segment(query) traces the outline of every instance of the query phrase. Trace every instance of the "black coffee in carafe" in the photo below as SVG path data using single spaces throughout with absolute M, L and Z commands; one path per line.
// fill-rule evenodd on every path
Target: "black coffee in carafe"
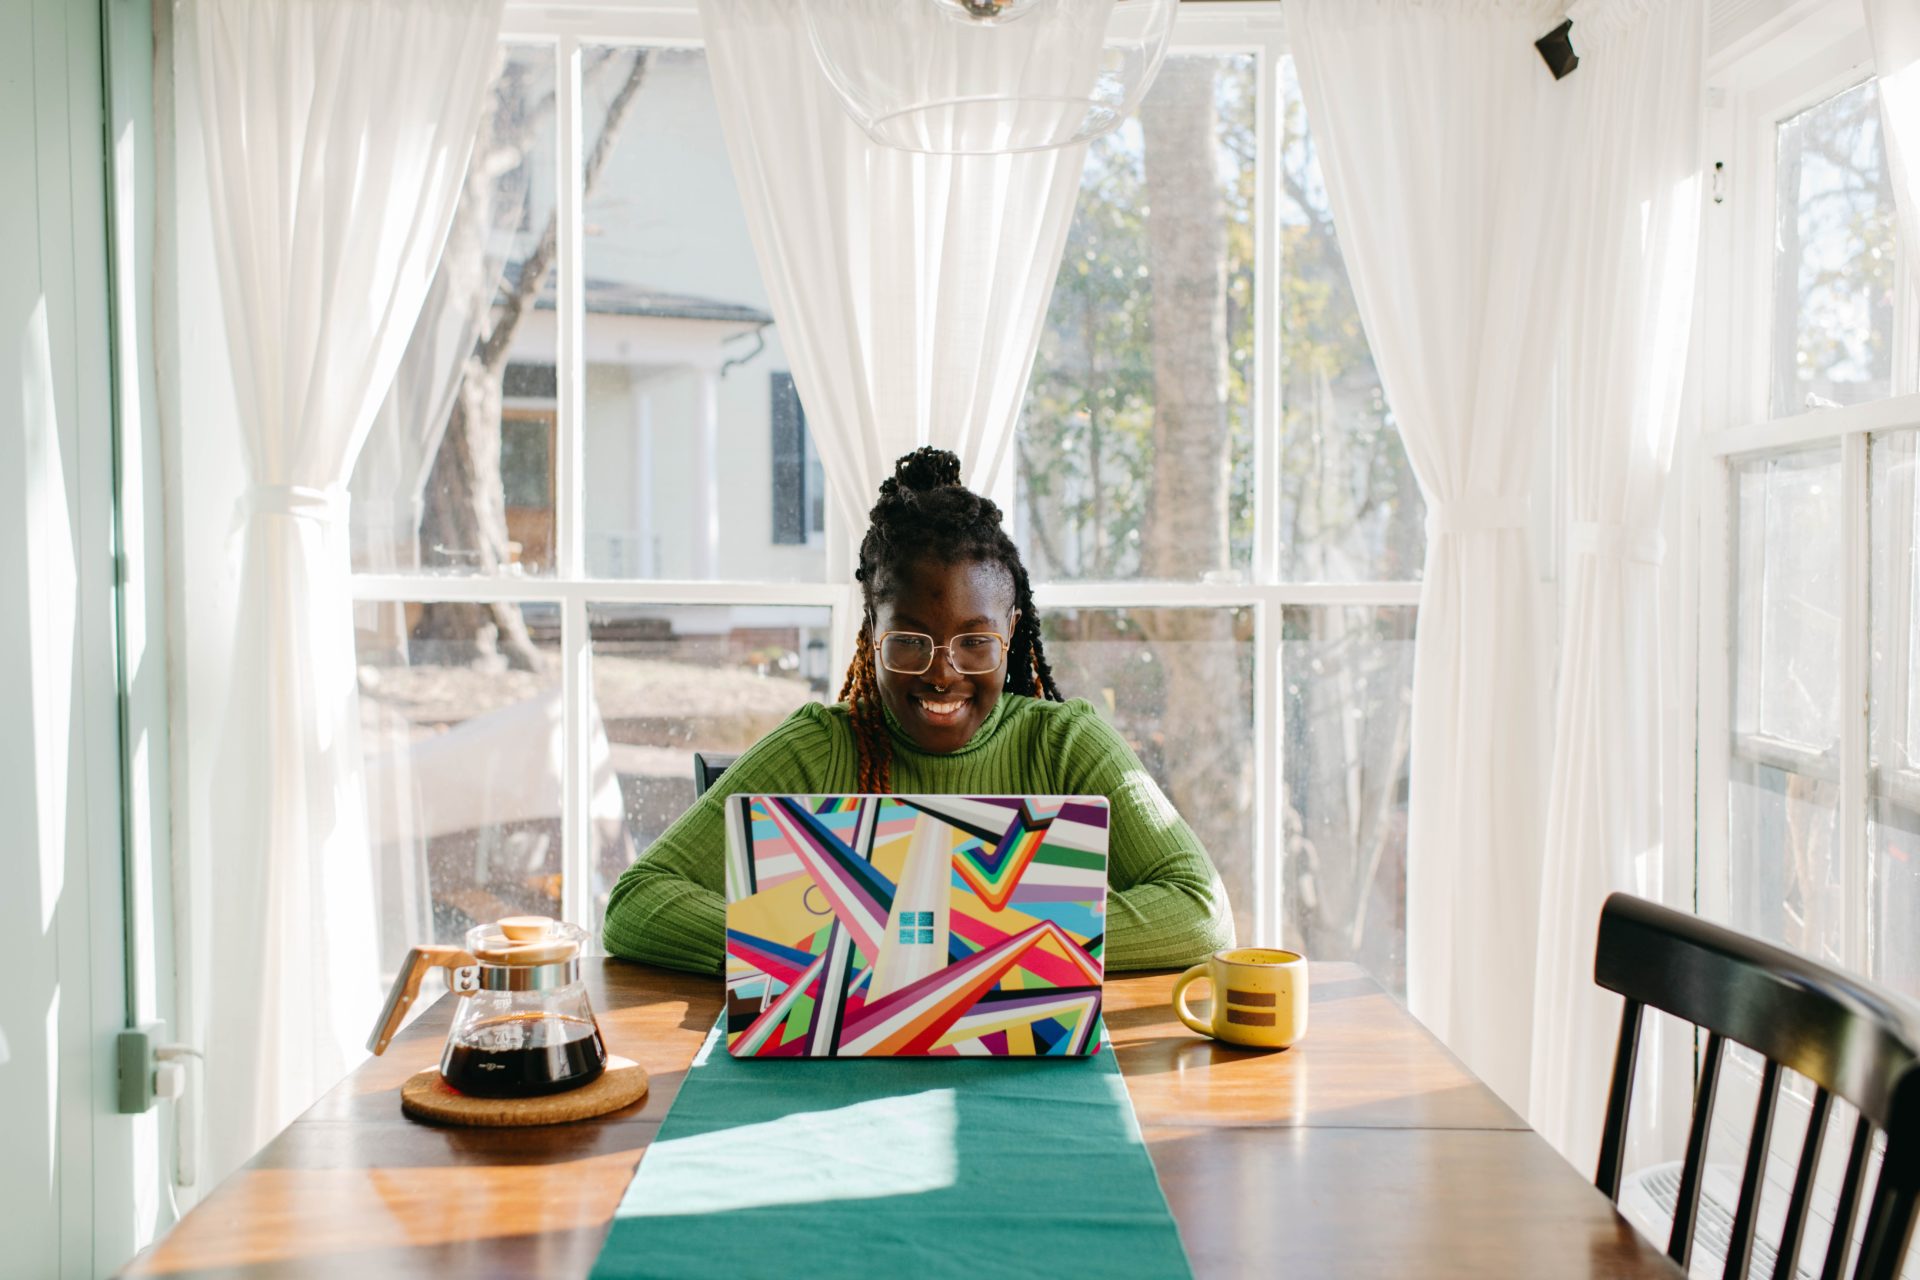
M 447 973 L 454 1009 L 440 1068 L 444 1081 L 463 1094 L 488 1098 L 522 1098 L 553 1094 L 590 1084 L 605 1072 L 607 1054 L 581 973 L 580 954 L 590 935 L 580 926 L 529 915 L 476 926 L 467 932 L 465 948 L 436 942 L 410 947 L 367 1045 L 375 1055 L 385 1051 L 417 997 L 424 974 L 438 967 Z
M 596 1024 L 590 1019 L 539 1012 L 521 1012 L 477 1022 L 465 1028 L 457 1028 L 447 1044 L 440 1069 L 448 1084 L 467 1095 L 496 1098 L 529 1097 L 561 1092 L 590 1083 L 603 1073 L 607 1054 Z

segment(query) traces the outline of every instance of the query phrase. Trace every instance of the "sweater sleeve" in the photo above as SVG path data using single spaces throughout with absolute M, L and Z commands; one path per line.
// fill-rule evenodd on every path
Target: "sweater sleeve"
M 608 901 L 603 931 L 604 946 L 612 954 L 669 968 L 706 973 L 720 973 L 724 960 L 725 901 L 724 894 L 725 835 L 723 799 L 739 792 L 795 792 L 813 790 L 820 764 L 831 755 L 832 724 L 819 704 L 806 704 L 737 759 L 714 785 L 683 814 L 618 879 Z
M 1060 718 L 1053 754 L 1061 764 L 1061 782 L 1066 793 L 1106 795 L 1111 805 L 1106 965 L 1110 971 L 1188 965 L 1235 943 L 1233 922 L 1223 883 L 1196 835 L 1173 807 L 1126 741 L 1084 701 L 1076 700 Z

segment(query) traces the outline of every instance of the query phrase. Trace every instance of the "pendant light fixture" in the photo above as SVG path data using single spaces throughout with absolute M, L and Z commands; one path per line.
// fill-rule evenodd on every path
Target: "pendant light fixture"
M 1137 108 L 1164 59 L 1178 0 L 801 0 L 812 44 L 823 70 L 852 117 L 878 144 L 933 154 L 989 154 L 1038 151 L 1086 141 L 1114 129 Z

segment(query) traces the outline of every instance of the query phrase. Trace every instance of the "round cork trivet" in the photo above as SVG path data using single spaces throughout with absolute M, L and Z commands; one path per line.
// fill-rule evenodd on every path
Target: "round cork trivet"
M 402 1085 L 401 1108 L 410 1118 L 434 1123 L 476 1127 L 509 1127 L 545 1125 L 589 1119 L 619 1110 L 642 1099 L 649 1090 L 648 1073 L 639 1064 L 620 1056 L 609 1056 L 605 1072 L 589 1085 L 557 1094 L 521 1099 L 480 1098 L 461 1093 L 447 1085 L 436 1066 L 416 1073 Z

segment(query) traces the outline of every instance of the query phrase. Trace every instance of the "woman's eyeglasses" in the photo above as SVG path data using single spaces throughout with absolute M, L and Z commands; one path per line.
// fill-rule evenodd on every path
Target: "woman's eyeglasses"
M 947 649 L 949 664 L 956 673 L 964 675 L 982 675 L 998 670 L 1005 658 L 1007 639 L 998 633 L 970 633 L 953 636 L 946 645 L 936 645 L 932 636 L 923 633 L 888 631 L 880 637 L 878 647 L 880 664 L 890 671 L 904 675 L 922 675 L 931 668 L 935 652 Z

